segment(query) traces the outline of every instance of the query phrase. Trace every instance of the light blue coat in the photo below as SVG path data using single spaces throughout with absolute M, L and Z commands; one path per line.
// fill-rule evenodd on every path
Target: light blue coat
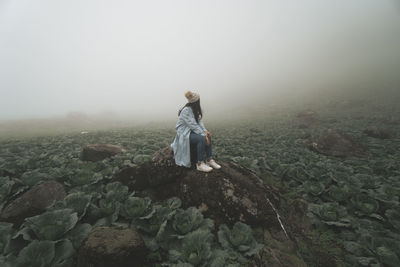
M 193 131 L 194 133 L 206 136 L 205 132 L 206 128 L 200 118 L 198 124 L 196 121 L 191 107 L 184 107 L 179 115 L 178 120 L 176 126 L 176 136 L 171 146 L 174 152 L 174 156 L 175 162 L 178 166 L 191 167 L 190 154 L 190 139 L 189 141 L 190 132 Z

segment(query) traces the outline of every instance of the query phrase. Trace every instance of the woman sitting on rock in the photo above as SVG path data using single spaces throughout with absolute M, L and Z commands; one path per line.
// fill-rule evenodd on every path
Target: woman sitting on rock
M 190 144 L 195 144 L 197 147 L 197 170 L 205 172 L 210 172 L 213 168 L 216 169 L 222 168 L 212 158 L 211 132 L 207 131 L 201 119 L 202 117 L 202 111 L 200 105 L 200 95 L 189 91 L 185 93 L 185 97 L 188 99 L 188 103 L 178 112 L 178 120 L 176 127 L 177 134 L 171 146 L 174 152 L 175 163 L 180 166 L 191 167 L 190 154 Z M 204 160 L 204 153 L 206 153 L 207 160 L 205 164 Z

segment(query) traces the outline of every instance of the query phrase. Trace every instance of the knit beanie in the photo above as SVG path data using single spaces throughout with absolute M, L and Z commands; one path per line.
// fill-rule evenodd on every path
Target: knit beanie
M 188 90 L 185 94 L 185 96 L 188 100 L 189 103 L 193 103 L 199 100 L 200 99 L 200 95 L 196 93 L 189 91 Z

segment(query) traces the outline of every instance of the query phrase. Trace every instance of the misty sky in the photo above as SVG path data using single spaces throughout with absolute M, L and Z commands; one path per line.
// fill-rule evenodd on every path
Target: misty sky
M 80 0 L 0 0 L 0 119 L 14 119 L 62 115 L 72 111 L 94 113 L 113 111 L 119 114 L 176 116 L 177 109 L 186 103 L 184 92 L 189 89 L 200 93 L 203 108 L 211 113 L 221 104 L 225 107 L 253 103 L 265 103 L 280 94 L 293 95 L 342 89 L 365 88 L 400 89 L 400 5 L 398 0 L 306 0 L 300 1 L 236 0 L 159 0 L 126 1 Z

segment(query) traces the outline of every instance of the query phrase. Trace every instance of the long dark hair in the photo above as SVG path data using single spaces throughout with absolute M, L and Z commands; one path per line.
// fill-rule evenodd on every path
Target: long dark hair
M 202 118 L 202 110 L 200 104 L 200 99 L 195 102 L 191 103 L 188 103 L 184 106 L 178 111 L 178 117 L 183 109 L 183 108 L 187 107 L 191 107 L 192 110 L 195 118 L 196 122 L 199 123 L 199 119 Z

